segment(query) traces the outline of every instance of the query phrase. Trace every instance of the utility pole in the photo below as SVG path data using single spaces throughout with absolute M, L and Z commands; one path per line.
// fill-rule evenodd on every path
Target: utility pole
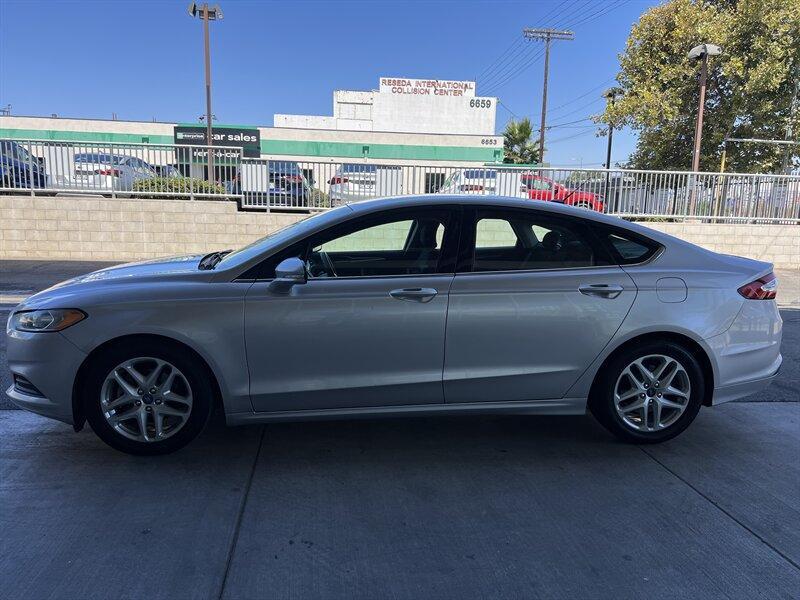
M 207 180 L 212 183 L 215 181 L 214 170 L 214 158 L 212 149 L 213 143 L 211 94 L 210 38 L 209 27 L 209 20 L 220 20 L 224 17 L 218 4 L 210 8 L 208 3 L 204 3 L 199 9 L 195 2 L 192 2 L 188 10 L 189 14 L 194 17 L 198 17 L 203 21 L 204 37 L 205 65 L 206 109 L 206 122 L 207 128 L 206 135 L 208 174 Z
M 539 143 L 539 161 L 542 165 L 544 161 L 545 141 L 547 99 L 549 68 L 550 46 L 552 40 L 574 40 L 574 32 L 551 29 L 531 28 L 524 28 L 523 32 L 524 38 L 535 40 L 544 41 L 545 45 L 544 75 Z

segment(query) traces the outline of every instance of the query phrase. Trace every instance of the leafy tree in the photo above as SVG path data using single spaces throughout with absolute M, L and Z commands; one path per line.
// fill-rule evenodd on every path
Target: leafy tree
M 597 119 L 616 127 L 627 126 L 638 132 L 638 146 L 631 158 L 631 167 L 686 170 L 690 168 L 699 95 L 699 64 L 688 59 L 687 52 L 700 43 L 712 43 L 722 47 L 722 56 L 710 57 L 700 165 L 702 170 L 717 170 L 720 165 L 722 142 L 726 137 L 743 138 L 784 139 L 790 125 L 795 137 L 800 130 L 800 105 L 792 107 L 796 81 L 800 78 L 800 0 L 670 0 L 645 12 L 633 27 L 624 53 L 620 55 L 621 70 L 616 78 L 625 93 Z M 729 143 L 726 170 L 749 172 L 780 171 L 786 146 Z
M 539 161 L 538 147 L 535 146 L 531 140 L 532 134 L 532 129 L 530 121 L 527 117 L 517 121 L 511 119 L 508 123 L 504 132 L 504 163 L 517 164 L 533 164 Z

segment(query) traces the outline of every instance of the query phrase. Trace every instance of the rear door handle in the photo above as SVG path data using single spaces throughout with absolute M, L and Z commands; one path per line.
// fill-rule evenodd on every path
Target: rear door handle
M 624 289 L 622 286 L 614 284 L 588 284 L 579 286 L 578 290 L 581 293 L 588 296 L 595 296 L 610 299 L 615 298 L 621 294 Z
M 438 293 L 436 289 L 430 288 L 405 288 L 401 289 L 396 289 L 389 292 L 390 296 L 396 299 L 426 303 L 433 299 Z

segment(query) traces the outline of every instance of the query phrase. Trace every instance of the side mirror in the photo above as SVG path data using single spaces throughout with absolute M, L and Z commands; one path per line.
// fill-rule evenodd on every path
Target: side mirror
M 292 257 L 284 260 L 277 265 L 275 273 L 275 279 L 269 284 L 269 289 L 273 291 L 286 292 L 293 286 L 297 284 L 305 284 L 307 280 L 305 263 L 300 258 Z

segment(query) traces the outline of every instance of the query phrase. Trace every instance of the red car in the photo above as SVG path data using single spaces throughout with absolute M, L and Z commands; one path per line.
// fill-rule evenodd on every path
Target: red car
M 565 204 L 603 212 L 604 208 L 603 199 L 597 194 L 582 190 L 570 189 L 550 179 L 536 175 L 523 175 L 523 181 L 526 185 L 528 190 L 528 197 L 533 200 L 553 201 Z

